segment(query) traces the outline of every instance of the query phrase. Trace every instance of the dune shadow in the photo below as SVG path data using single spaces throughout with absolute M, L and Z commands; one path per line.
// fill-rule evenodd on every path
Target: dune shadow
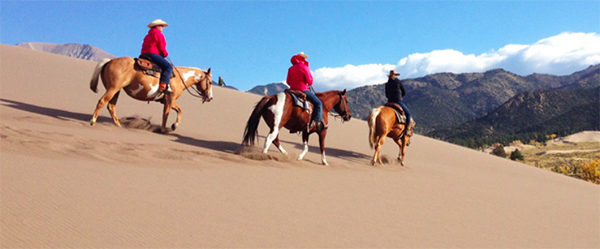
M 370 160 L 371 156 L 360 153 L 353 151 L 339 149 L 335 148 L 331 148 L 325 147 L 325 152 L 327 156 L 337 157 L 341 159 L 346 159 L 344 160 L 352 161 L 364 159 Z M 301 142 L 301 137 L 298 143 L 288 141 L 280 140 L 281 144 L 286 144 L 295 148 L 299 150 L 303 150 L 304 146 Z M 309 153 L 320 153 L 320 146 L 313 146 L 309 145 Z M 263 142 L 266 138 L 266 136 L 260 135 L 258 137 L 262 139 Z
M 63 110 L 46 107 L 39 106 L 22 102 L 0 98 L 0 101 L 3 102 L 2 105 L 16 109 L 47 116 L 58 119 L 67 121 L 71 119 L 87 122 L 91 120 L 92 114 L 88 114 L 72 112 Z M 96 122 L 112 122 L 111 118 L 99 116 Z
M 169 135 L 178 138 L 174 141 L 185 144 L 204 148 L 220 152 L 223 152 L 235 154 L 239 153 L 241 148 L 241 144 L 227 141 L 215 141 L 203 140 L 177 134 L 167 134 Z

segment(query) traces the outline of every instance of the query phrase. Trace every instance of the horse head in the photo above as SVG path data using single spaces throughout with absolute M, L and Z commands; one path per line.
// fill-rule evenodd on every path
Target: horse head
M 343 121 L 349 121 L 351 118 L 351 113 L 350 109 L 348 105 L 348 101 L 346 95 L 346 89 L 342 90 L 344 91 L 338 91 L 339 99 L 337 103 L 334 107 L 334 109 L 337 113 L 341 115 Z
M 206 71 L 207 72 L 201 71 L 204 72 L 204 76 L 195 84 L 196 88 L 201 95 L 202 97 L 203 103 L 205 102 L 209 102 L 213 99 L 212 90 L 212 81 L 211 68 L 210 68 Z

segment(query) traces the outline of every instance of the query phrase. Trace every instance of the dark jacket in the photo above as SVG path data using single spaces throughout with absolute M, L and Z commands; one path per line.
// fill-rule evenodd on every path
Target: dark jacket
M 405 89 L 402 83 L 399 78 L 395 78 L 395 79 L 388 78 L 388 82 L 385 85 L 385 92 L 389 102 L 397 103 L 403 101 L 403 97 L 406 93 Z

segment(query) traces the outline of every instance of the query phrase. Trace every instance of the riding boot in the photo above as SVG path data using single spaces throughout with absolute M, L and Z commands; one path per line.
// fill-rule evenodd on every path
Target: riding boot
M 323 130 L 328 128 L 328 125 L 323 121 L 317 121 L 316 124 L 316 128 L 317 132 L 319 132 Z
M 170 84 L 162 82 L 161 82 L 159 86 L 159 91 L 162 92 L 167 93 L 167 94 L 172 92 L 170 88 Z
M 326 129 L 329 127 L 322 121 L 318 121 L 312 120 L 309 125 L 308 127 L 308 131 L 315 130 L 318 132 L 323 131 L 321 130 Z

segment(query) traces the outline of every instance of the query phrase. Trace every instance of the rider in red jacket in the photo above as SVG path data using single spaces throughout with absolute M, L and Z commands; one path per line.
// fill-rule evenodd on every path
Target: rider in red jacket
M 162 31 L 164 27 L 168 26 L 168 24 L 160 19 L 158 19 L 151 22 L 148 26 L 150 29 L 144 39 L 142 46 L 141 54 L 151 58 L 152 61 L 159 66 L 162 70 L 159 87 L 159 91 L 167 93 L 171 93 L 170 86 L 170 78 L 173 71 L 173 67 L 171 63 L 165 59 L 168 55 L 166 48 L 166 41 Z
M 286 82 L 290 87 L 291 90 L 295 90 L 304 91 L 309 90 L 309 86 L 312 86 L 313 82 L 313 78 L 310 71 L 309 66 L 309 62 L 305 60 L 308 56 L 302 53 L 294 55 L 291 59 L 292 66 L 289 68 Z
M 313 91 L 310 90 L 310 86 L 312 86 L 313 82 L 313 78 L 309 68 L 309 62 L 305 59 L 309 57 L 302 52 L 293 56 L 291 59 L 292 66 L 289 68 L 286 82 L 290 87 L 291 90 L 298 90 L 303 92 L 307 95 L 307 99 L 314 105 L 313 115 L 311 125 L 309 125 L 310 130 L 315 126 L 318 132 L 319 131 L 327 127 L 323 122 L 323 116 L 322 103 Z

